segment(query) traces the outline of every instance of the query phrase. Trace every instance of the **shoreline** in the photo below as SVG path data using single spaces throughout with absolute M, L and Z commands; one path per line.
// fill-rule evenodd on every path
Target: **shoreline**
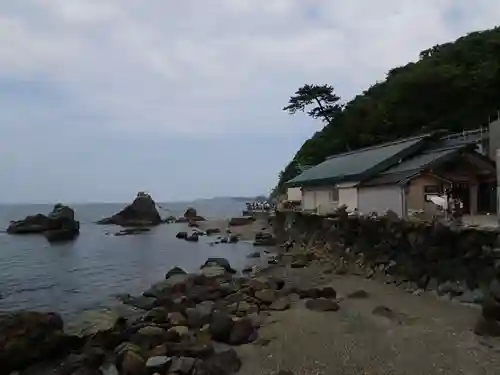
M 328 374 L 337 373 L 357 375 L 369 371 L 376 373 L 417 375 L 452 374 L 468 371 L 474 373 L 494 374 L 500 363 L 494 354 L 500 349 L 500 341 L 475 336 L 471 329 L 471 322 L 479 313 L 479 307 L 454 303 L 429 293 L 418 295 L 406 292 L 399 287 L 361 276 L 349 274 L 338 274 L 332 267 L 332 263 L 318 257 L 309 261 L 302 267 L 292 267 L 293 260 L 302 255 L 302 251 L 284 255 L 280 263 L 263 270 L 246 281 L 236 293 L 249 293 L 248 287 L 253 288 L 248 297 L 250 302 L 239 302 L 236 306 L 256 303 L 260 311 L 233 315 L 233 322 L 258 320 L 255 331 L 247 327 L 246 338 L 225 348 L 233 348 L 242 362 L 239 366 L 234 359 L 231 366 L 241 367 L 237 373 L 243 375 L 263 374 L 268 375 L 285 374 Z M 308 304 L 310 300 L 329 301 L 337 308 L 311 308 Z M 226 273 L 220 275 L 222 286 L 229 280 L 238 280 L 239 276 L 230 276 Z M 257 293 L 273 286 L 276 290 L 271 297 Z M 335 292 L 329 296 L 317 297 L 329 288 Z M 142 312 L 142 321 L 157 308 Z M 163 323 L 153 321 L 145 325 L 161 327 Z M 283 299 L 287 302 L 283 306 L 272 305 Z M 255 297 L 270 298 L 265 304 Z M 252 332 L 256 332 L 255 337 L 250 337 Z

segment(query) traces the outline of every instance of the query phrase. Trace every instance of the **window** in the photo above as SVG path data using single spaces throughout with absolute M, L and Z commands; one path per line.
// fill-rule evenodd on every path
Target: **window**
M 442 186 L 438 185 L 428 185 L 424 186 L 424 193 L 427 194 L 441 194 L 442 192 Z
M 337 188 L 334 188 L 329 191 L 330 199 L 331 202 L 338 202 L 339 198 L 339 192 Z

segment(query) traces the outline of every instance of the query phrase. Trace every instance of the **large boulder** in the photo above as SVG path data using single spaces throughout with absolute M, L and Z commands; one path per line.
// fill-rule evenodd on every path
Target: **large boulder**
M 71 337 L 64 334 L 63 329 L 63 322 L 60 316 L 54 313 L 24 312 L 18 312 L 10 314 L 0 315 L 0 364 L 1 372 L 7 374 L 11 371 L 18 370 L 28 366 L 34 362 L 49 359 L 52 357 L 61 355 L 71 349 Z
M 75 220 L 74 210 L 67 206 L 57 203 L 48 216 L 41 214 L 37 214 L 32 216 L 28 216 L 22 220 L 12 222 L 7 229 L 7 233 L 12 234 L 44 234 L 47 239 L 51 242 L 68 241 L 73 240 L 78 236 L 80 227 L 79 222 Z
M 177 219 L 177 222 L 188 222 L 192 223 L 200 221 L 204 221 L 207 220 L 203 217 L 198 215 L 198 214 L 195 208 L 189 207 L 185 212 L 183 218 L 181 218 Z
M 157 225 L 163 222 L 156 207 L 156 204 L 150 195 L 143 192 L 139 192 L 133 202 L 115 215 L 101 220 L 96 223 L 105 225 L 112 224 L 126 227 L 149 226 Z

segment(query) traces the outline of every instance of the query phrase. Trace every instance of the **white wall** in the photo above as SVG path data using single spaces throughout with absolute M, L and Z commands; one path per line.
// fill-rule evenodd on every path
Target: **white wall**
M 333 185 L 331 188 L 327 187 L 313 188 L 303 188 L 302 203 L 302 209 L 308 211 L 315 211 L 321 214 L 328 213 L 332 211 L 337 207 L 338 203 L 331 200 L 332 195 L 331 192 L 333 189 Z
M 297 201 L 297 202 L 302 200 L 302 191 L 300 187 L 293 187 L 287 189 L 287 200 L 290 201 Z
M 380 215 L 384 215 L 389 209 L 395 212 L 398 216 L 403 217 L 404 207 L 402 188 L 398 185 L 382 185 L 384 186 L 366 187 L 360 187 L 358 193 L 359 211 L 364 214 L 368 214 L 372 212 L 375 212 Z
M 357 208 L 358 208 L 358 189 L 355 187 L 339 187 L 339 206 L 341 206 L 346 205 L 348 211 L 352 211 Z

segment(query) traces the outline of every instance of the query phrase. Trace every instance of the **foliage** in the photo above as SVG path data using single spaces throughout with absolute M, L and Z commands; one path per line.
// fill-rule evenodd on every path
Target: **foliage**
M 338 103 L 338 97 L 334 94 L 331 86 L 306 85 L 298 90 L 284 109 L 293 114 L 313 104 L 318 106 L 307 112 L 311 116 L 323 120 L 326 125 L 303 144 L 292 160 L 280 174 L 279 182 L 273 193 L 282 191 L 283 183 L 301 172 L 296 165 L 306 165 L 317 164 L 325 160 L 327 156 L 432 130 L 442 129 L 454 132 L 486 126 L 496 115 L 500 107 L 500 27 L 490 30 L 472 33 L 453 42 L 435 46 L 419 53 L 419 61 L 389 70 L 385 81 L 377 83 L 341 107 Z M 331 117 L 331 112 L 322 110 L 314 96 L 331 94 L 337 99 L 327 103 L 335 108 L 335 115 Z

